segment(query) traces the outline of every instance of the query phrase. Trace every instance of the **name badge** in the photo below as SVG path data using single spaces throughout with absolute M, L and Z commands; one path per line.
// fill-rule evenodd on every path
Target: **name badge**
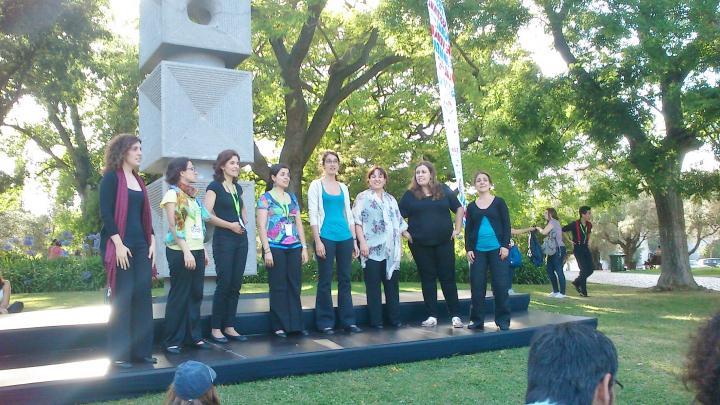
M 284 232 L 286 236 L 290 236 L 293 235 L 293 228 L 291 223 L 288 223 L 284 224 Z
M 190 233 L 190 238 L 193 239 L 203 239 L 203 235 L 202 226 L 199 224 L 194 224 L 191 226 Z

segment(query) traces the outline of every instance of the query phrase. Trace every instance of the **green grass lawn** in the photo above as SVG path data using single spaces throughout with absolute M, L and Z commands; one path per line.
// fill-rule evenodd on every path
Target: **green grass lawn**
M 452 357 L 445 359 L 393 365 L 353 371 L 273 379 L 219 387 L 222 403 L 264 404 L 290 401 L 300 404 L 512 404 L 523 404 L 526 381 L 527 348 Z M 515 286 L 516 291 L 532 293 L 531 309 L 575 315 L 593 316 L 599 318 L 599 328 L 615 342 L 620 355 L 620 368 L 618 378 L 626 387 L 617 394 L 617 403 L 639 405 L 690 404 L 691 396 L 684 388 L 680 380 L 688 338 L 704 320 L 720 307 L 720 292 L 690 292 L 656 293 L 640 289 L 592 284 L 590 288 L 591 297 L 584 299 L 573 296 L 563 300 L 545 298 L 548 286 Z M 163 393 L 119 401 L 112 404 L 157 404 L 162 402 Z M 404 289 L 418 288 L 417 284 L 403 284 Z M 362 286 L 358 283 L 355 292 L 361 292 Z
M 693 276 L 714 277 L 720 277 L 720 268 L 706 267 L 701 267 L 697 268 L 693 268 L 692 271 Z M 627 273 L 648 274 L 660 275 L 660 269 L 661 268 L 657 267 L 653 269 L 643 270 L 633 270 L 627 271 Z

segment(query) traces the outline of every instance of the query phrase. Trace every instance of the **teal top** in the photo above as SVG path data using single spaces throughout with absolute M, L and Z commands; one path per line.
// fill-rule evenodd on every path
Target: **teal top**
M 495 250 L 500 248 L 500 244 L 494 231 L 487 217 L 484 216 L 479 227 L 475 249 L 477 251 L 483 252 Z
M 324 218 L 320 234 L 322 238 L 338 242 L 347 240 L 352 238 L 348 223 L 345 217 L 345 201 L 342 189 L 339 195 L 332 195 L 327 193 L 323 185 L 322 195 L 324 214 Z

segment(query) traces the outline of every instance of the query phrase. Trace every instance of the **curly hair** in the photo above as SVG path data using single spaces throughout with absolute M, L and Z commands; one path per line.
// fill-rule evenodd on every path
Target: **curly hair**
M 683 380 L 685 387 L 696 392 L 695 398 L 698 403 L 703 405 L 720 404 L 720 312 L 712 317 L 709 321 L 698 330 L 697 335 L 692 337 L 687 358 L 687 368 Z
M 130 148 L 137 143 L 141 143 L 141 140 L 137 136 L 130 134 L 118 134 L 110 140 L 106 147 L 104 157 L 105 162 L 104 173 L 112 172 L 121 169 L 126 155 Z
M 436 170 L 433 164 L 428 161 L 420 161 L 414 168 L 411 182 L 408 188 L 418 200 L 425 197 L 422 187 L 417 182 L 415 172 L 420 166 L 425 166 L 430 173 L 429 187 L 432 195 L 432 200 L 439 200 L 445 197 L 443 189 L 441 185 L 437 180 Z

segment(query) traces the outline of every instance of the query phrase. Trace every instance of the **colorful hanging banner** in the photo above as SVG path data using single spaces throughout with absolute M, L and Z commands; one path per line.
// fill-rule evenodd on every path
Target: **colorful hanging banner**
M 442 0 L 427 0 L 430 20 L 430 29 L 433 43 L 439 87 L 440 101 L 443 114 L 445 131 L 450 155 L 459 190 L 458 197 L 464 208 L 466 205 L 465 190 L 460 147 L 454 84 L 455 77 L 453 71 L 451 56 L 450 38 Z

